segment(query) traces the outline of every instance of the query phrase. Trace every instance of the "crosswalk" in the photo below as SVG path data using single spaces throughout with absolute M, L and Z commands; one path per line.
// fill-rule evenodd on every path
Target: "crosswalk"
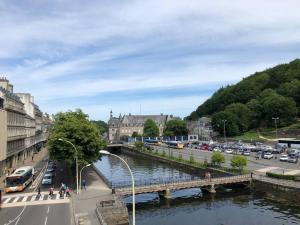
M 69 201 L 69 198 L 65 197 L 65 195 L 62 199 L 59 194 L 54 194 L 51 198 L 49 194 L 42 194 L 39 196 L 36 194 L 32 195 L 25 195 L 9 196 L 4 196 L 2 199 L 2 205 L 5 205 L 23 203 L 27 202 L 30 203 L 34 203 L 46 201 L 51 201 L 60 200 Z

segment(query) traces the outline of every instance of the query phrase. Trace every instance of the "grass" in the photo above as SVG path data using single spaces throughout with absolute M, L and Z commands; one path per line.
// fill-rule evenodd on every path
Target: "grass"
M 260 141 L 263 139 L 260 139 L 256 131 L 255 130 L 251 130 L 251 131 L 246 132 L 243 134 L 239 136 L 232 137 L 231 139 L 244 141 L 248 142 L 247 141 L 249 142 L 250 141 Z

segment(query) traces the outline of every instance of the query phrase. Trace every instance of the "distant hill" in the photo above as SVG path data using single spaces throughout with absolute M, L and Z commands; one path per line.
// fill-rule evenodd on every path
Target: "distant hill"
M 217 91 L 185 119 L 190 120 L 195 120 L 200 117 L 205 116 L 211 116 L 213 125 L 220 133 L 223 133 L 224 120 L 226 124 L 227 135 L 231 136 L 240 134 L 253 128 L 274 126 L 274 118 L 277 118 L 278 126 L 281 127 L 289 125 L 295 122 L 300 111 L 300 60 L 297 59 L 287 64 L 282 64 L 266 70 L 249 76 L 238 83 L 234 85 L 230 85 L 226 87 L 222 87 Z

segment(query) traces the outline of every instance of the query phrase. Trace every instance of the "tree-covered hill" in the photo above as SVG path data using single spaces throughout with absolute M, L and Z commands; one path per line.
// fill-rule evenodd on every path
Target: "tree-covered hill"
M 211 116 L 213 125 L 222 135 L 223 132 L 223 124 L 226 119 L 227 135 L 236 135 L 254 128 L 273 126 L 275 121 L 271 118 L 278 118 L 278 127 L 290 125 L 296 120 L 300 113 L 300 60 L 297 59 L 287 64 L 279 65 L 261 72 L 257 72 L 236 84 L 221 88 L 213 94 L 214 95 L 198 107 L 196 111 L 192 112 L 186 119 L 193 120 L 203 116 Z

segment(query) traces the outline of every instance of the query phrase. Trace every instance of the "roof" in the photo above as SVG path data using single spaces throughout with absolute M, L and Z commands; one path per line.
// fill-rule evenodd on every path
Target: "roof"
M 145 120 L 152 119 L 155 123 L 160 124 L 165 124 L 165 123 L 167 119 L 167 115 L 126 115 L 123 117 L 122 124 L 143 124 L 147 121 Z
M 33 167 L 29 166 L 26 166 L 18 168 L 15 172 L 14 170 L 14 173 L 7 177 L 20 176 L 24 174 L 24 173 L 31 169 L 33 169 Z
M 22 104 L 24 103 L 20 100 L 20 97 L 11 92 L 0 86 L 0 90 L 3 94 L 4 93 L 5 96 L 14 100 Z

